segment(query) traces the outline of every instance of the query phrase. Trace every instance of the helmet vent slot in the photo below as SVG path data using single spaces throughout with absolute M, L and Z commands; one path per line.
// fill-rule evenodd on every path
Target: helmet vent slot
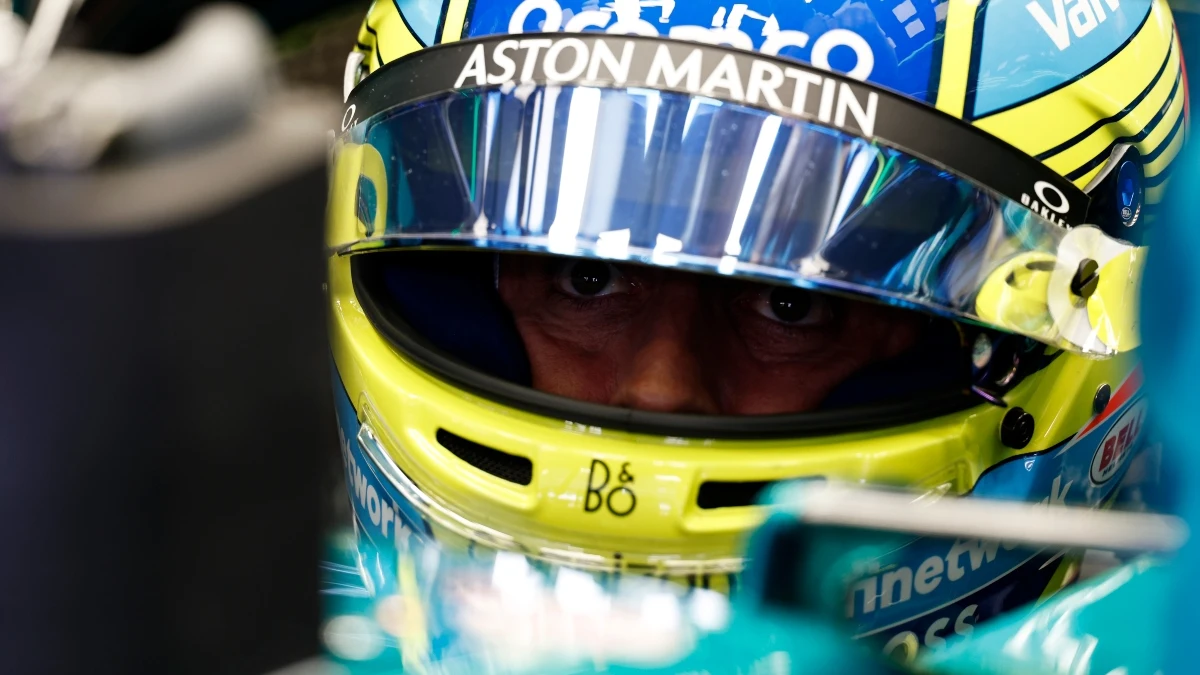
M 521 485 L 528 485 L 532 482 L 533 462 L 527 458 L 506 453 L 466 439 L 439 428 L 436 433 L 437 441 L 458 458 L 480 470 L 503 480 Z
M 715 509 L 719 508 L 753 506 L 761 492 L 775 482 L 773 481 L 754 481 L 738 482 L 708 481 L 701 484 L 697 497 L 697 505 L 702 509 Z

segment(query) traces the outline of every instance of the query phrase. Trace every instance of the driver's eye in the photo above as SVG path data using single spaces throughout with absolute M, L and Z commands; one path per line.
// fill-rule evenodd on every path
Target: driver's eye
M 591 260 L 569 261 L 558 274 L 557 283 L 559 289 L 571 296 L 580 297 L 599 297 L 627 291 L 630 285 L 624 274 L 616 267 L 606 262 Z
M 797 326 L 818 324 L 827 321 L 832 315 L 829 299 L 820 294 L 796 288 L 774 287 L 761 289 L 753 303 L 754 310 L 761 315 L 778 323 Z

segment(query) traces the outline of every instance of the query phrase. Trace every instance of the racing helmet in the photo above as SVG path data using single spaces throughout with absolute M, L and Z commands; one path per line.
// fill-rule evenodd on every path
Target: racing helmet
M 763 518 L 759 495 L 781 480 L 828 480 L 904 486 L 926 500 L 952 494 L 1061 504 L 1108 505 L 1146 442 L 1138 356 L 1137 289 L 1158 204 L 1187 131 L 1186 78 L 1170 10 L 1162 0 L 746 0 L 399 0 L 373 3 L 345 66 L 345 111 L 333 151 L 327 236 L 332 358 L 346 475 L 362 550 L 409 551 L 431 542 L 478 556 L 513 550 L 544 567 L 588 570 L 612 582 L 636 574 L 737 595 L 741 538 Z M 1073 558 L 1058 551 L 1028 552 L 987 541 L 935 542 L 916 537 L 849 580 L 846 613 L 858 632 L 912 652 L 1065 585 L 1075 573 Z M 392 584 L 384 556 L 362 554 L 361 568 L 375 587 Z

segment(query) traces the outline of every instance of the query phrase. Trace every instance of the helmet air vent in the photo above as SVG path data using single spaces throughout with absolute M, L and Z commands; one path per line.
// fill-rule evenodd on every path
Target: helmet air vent
M 458 458 L 480 470 L 503 480 L 521 485 L 528 485 L 532 482 L 533 462 L 527 458 L 503 452 L 466 439 L 439 428 L 436 433 L 437 441 Z
M 702 509 L 711 509 L 750 506 L 756 505 L 758 497 L 762 491 L 774 483 L 774 481 L 750 481 L 740 482 L 706 481 L 700 485 L 697 497 L 697 505 Z

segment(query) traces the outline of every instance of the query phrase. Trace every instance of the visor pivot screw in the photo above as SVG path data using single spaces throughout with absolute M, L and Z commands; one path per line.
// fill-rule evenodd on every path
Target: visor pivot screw
M 1023 449 L 1030 443 L 1034 435 L 1035 421 L 1033 416 L 1019 407 L 1013 407 L 1005 415 L 1000 426 L 1000 439 L 1005 446 L 1015 449 Z
M 1104 411 L 1110 401 L 1111 393 L 1111 389 L 1109 385 L 1105 383 L 1100 385 L 1094 396 L 1093 403 L 1093 413 L 1099 415 Z
M 1080 298 L 1087 299 L 1095 292 L 1099 282 L 1099 277 L 1098 272 L 1099 266 L 1097 262 L 1091 259 L 1085 258 L 1080 262 L 1076 272 L 1071 281 L 1070 290 L 1072 294 Z

